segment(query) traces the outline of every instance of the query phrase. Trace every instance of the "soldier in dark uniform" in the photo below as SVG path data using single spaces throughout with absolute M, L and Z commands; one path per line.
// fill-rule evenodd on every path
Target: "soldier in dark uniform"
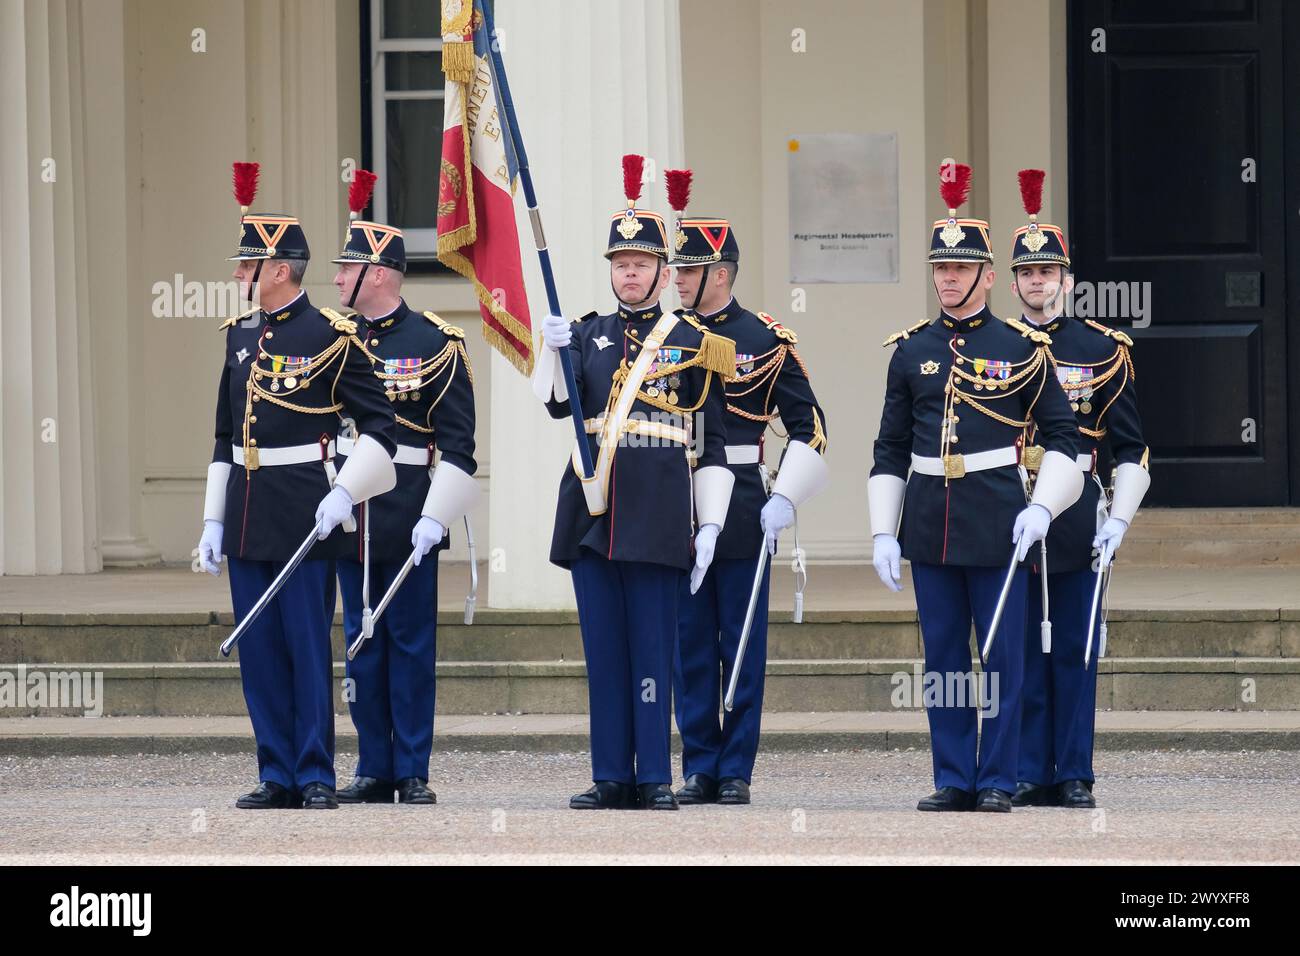
M 736 371 L 726 388 L 727 465 L 735 476 L 728 525 L 719 539 L 712 564 L 697 594 L 681 593 L 674 686 L 677 722 L 682 737 L 684 786 L 676 793 L 679 803 L 749 804 L 753 768 L 759 741 L 765 668 L 770 561 L 766 565 L 732 709 L 719 722 L 720 682 L 730 681 L 756 575 L 760 545 L 774 555 L 779 532 L 793 523 L 797 507 L 824 487 L 829 473 L 823 458 L 827 442 L 824 416 L 813 393 L 806 367 L 795 348 L 796 335 L 765 313 L 745 310 L 731 294 L 740 261 L 735 229 L 724 219 L 683 216 L 689 188 L 689 171 L 670 170 L 664 173 L 679 205 L 671 264 L 685 313 L 736 342 Z M 763 450 L 766 428 L 779 418 L 790 440 L 769 496 Z
M 337 795 L 343 803 L 393 803 L 434 804 L 437 798 L 427 785 L 434 719 L 438 553 L 449 546 L 449 528 L 471 508 L 477 496 L 473 380 L 461 330 L 431 313 L 411 312 L 400 293 L 406 265 L 403 234 L 394 227 L 357 218 L 368 202 L 375 174 L 358 169 L 348 195 L 353 216 L 334 280 L 342 305 L 357 312 L 358 327 L 352 346 L 367 358 L 395 411 L 397 488 L 366 505 L 350 554 L 339 563 L 347 642 L 357 640 L 372 604 L 388 591 L 414 548 L 416 561 L 369 637 L 346 668 L 355 685 L 350 711 L 358 733 L 359 757 L 355 779 Z M 343 458 L 352 452 L 352 439 L 341 435 L 338 450 Z
M 569 802 L 574 809 L 625 808 L 678 809 L 670 785 L 671 675 L 680 579 L 689 571 L 695 589 L 706 572 L 727 514 L 733 476 L 726 466 L 723 379 L 734 371 L 734 344 L 688 318 L 663 313 L 658 301 L 668 282 L 666 243 L 662 218 L 635 205 L 641 189 L 641 156 L 623 159 L 627 209 L 613 214 L 607 251 L 618 308 L 608 315 L 590 313 L 574 323 L 552 315 L 542 322 L 545 343 L 535 375 L 535 390 L 554 418 L 570 418 L 570 397 L 560 370 L 558 348 L 569 348 L 596 473 L 592 481 L 580 480 L 577 447 L 560 483 L 551 561 L 572 572 L 588 671 L 594 786 Z
M 205 570 L 217 575 L 223 550 L 229 557 L 231 593 L 236 618 L 243 618 L 316 525 L 319 540 L 240 643 L 240 672 L 256 740 L 260 785 L 237 801 L 239 808 L 336 808 L 330 629 L 335 605 L 334 563 L 349 547 L 340 525 L 351 523 L 353 506 L 393 487 L 394 426 L 392 409 L 363 355 L 351 343 L 356 324 L 329 310 L 315 310 L 300 287 L 310 253 L 300 224 L 292 216 L 248 214 L 255 192 L 256 164 L 236 164 L 236 195 L 243 208 L 235 277 L 261 307 L 225 322 L 226 349 L 217 400 L 214 454 L 209 466 L 200 559 Z M 343 409 L 355 420 L 360 436 L 346 466 L 335 471 L 336 438 Z
M 1043 170 L 1022 170 L 1019 175 L 1022 197 L 1030 221 L 1014 233 L 1012 255 L 1012 289 L 1023 304 L 1024 321 L 1052 337 L 1047 356 L 1078 418 L 1078 466 L 1085 479 L 1081 498 L 1054 522 L 1034 567 L 1029 592 L 1029 622 L 1042 621 L 1042 640 L 1025 643 L 1025 681 L 1017 789 L 1012 805 L 1060 805 L 1079 808 L 1094 808 L 1092 762 L 1098 653 L 1095 645 L 1084 667 L 1085 648 L 1096 579 L 1096 563 L 1104 549 L 1109 557 L 1118 547 L 1150 483 L 1147 449 L 1137 408 L 1130 337 L 1089 320 L 1080 321 L 1065 315 L 1064 305 L 1073 283 L 1065 238 L 1060 227 L 1036 221 L 1042 205 Z M 1108 502 L 1098 476 L 1106 462 L 1103 456 L 1117 464 L 1113 498 Z M 1045 564 L 1047 585 L 1042 587 Z
M 987 309 L 986 295 L 994 280 L 987 222 L 957 217 L 969 189 L 970 167 L 945 164 L 941 169 L 942 191 L 950 216 L 934 224 L 929 258 L 941 313 L 889 338 L 885 345 L 898 343 L 889 366 L 885 400 L 868 488 L 876 570 L 886 587 L 900 591 L 900 556 L 910 559 L 926 659 L 926 704 L 931 734 L 936 792 L 921 801 L 917 809 L 1009 812 L 1015 786 L 1028 571 L 1015 568 L 1007 604 L 984 670 L 984 689 L 976 689 L 969 642 L 973 623 L 982 647 L 1003 585 L 1012 550 L 1022 562 L 1031 545 L 1045 537 L 1050 521 L 1077 499 L 1083 479 L 1076 465 L 1074 417 L 1047 358 L 1048 336 L 1014 320 L 1000 321 Z M 1036 421 L 1045 449 L 1031 502 L 1027 506 L 1024 467 L 1025 431 Z

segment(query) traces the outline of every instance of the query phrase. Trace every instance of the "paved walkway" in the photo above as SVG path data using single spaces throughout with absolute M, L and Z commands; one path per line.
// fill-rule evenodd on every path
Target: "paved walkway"
M 253 755 L 37 758 L 0 757 L 0 824 L 5 834 L 0 865 L 44 863 L 224 864 L 289 862 L 296 864 L 553 864 L 856 863 L 881 864 L 1224 863 L 1300 863 L 1300 763 L 1294 753 L 1197 754 L 1127 751 L 1098 754 L 1097 811 L 1029 807 L 1009 814 L 925 814 L 914 811 L 915 801 L 931 789 L 929 754 L 898 752 L 759 755 L 751 807 L 692 806 L 676 813 L 568 811 L 568 796 L 588 786 L 589 762 L 585 754 L 435 754 L 431 773 L 437 807 L 351 806 L 328 812 L 234 810 L 233 800 L 254 782 Z

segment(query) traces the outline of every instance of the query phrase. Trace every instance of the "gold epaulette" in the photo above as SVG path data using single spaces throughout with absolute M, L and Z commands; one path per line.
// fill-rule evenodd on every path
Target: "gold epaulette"
M 219 331 L 223 331 L 235 325 L 250 316 L 260 311 L 260 306 L 255 306 L 236 316 L 228 318 L 219 325 Z
M 1045 346 L 1050 345 L 1052 341 L 1050 336 L 1046 333 L 1033 328 L 1019 319 L 1009 318 L 1003 320 L 1008 326 L 1020 332 L 1022 336 L 1028 338 L 1037 345 Z
M 322 315 L 328 319 L 333 329 L 341 334 L 351 335 L 355 334 L 358 328 L 357 322 L 353 319 L 344 316 L 335 310 L 328 308 L 322 308 L 320 311 Z
M 703 337 L 698 352 L 698 364 L 730 380 L 736 373 L 736 347 L 733 339 L 702 329 Z
M 893 333 L 883 341 L 882 347 L 888 347 L 901 339 L 904 340 L 910 337 L 910 335 L 921 330 L 930 324 L 931 319 L 925 319 L 904 330 Z
M 459 339 L 463 339 L 465 334 L 463 329 L 450 324 L 431 311 L 427 311 L 422 314 L 441 331 L 450 338 Z
M 1114 339 L 1120 344 L 1126 347 L 1131 347 L 1134 341 L 1125 333 L 1116 329 L 1112 329 L 1090 319 L 1085 319 L 1086 325 L 1103 334 Z
M 762 312 L 755 313 L 761 321 L 770 329 L 775 333 L 778 338 L 793 345 L 797 343 L 797 336 L 793 331 L 783 326 L 779 323 L 769 314 Z

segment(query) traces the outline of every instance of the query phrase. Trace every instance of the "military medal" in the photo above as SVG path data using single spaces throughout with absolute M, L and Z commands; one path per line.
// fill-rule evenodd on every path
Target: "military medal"
M 273 379 L 270 387 L 272 392 L 278 392 L 280 389 L 280 383 L 278 379 Z
M 297 379 L 293 376 L 288 376 L 284 381 L 284 385 L 286 389 L 291 390 L 297 387 Z
M 1086 400 L 1083 401 L 1078 404 L 1078 410 L 1084 414 L 1089 414 L 1092 410 L 1092 406 L 1090 402 Z
M 679 399 L 677 393 L 674 391 L 670 391 L 667 397 L 668 404 L 674 405 L 678 404 Z
M 652 398 L 657 397 L 660 393 L 660 389 L 654 386 L 650 386 L 647 390 L 647 395 Z

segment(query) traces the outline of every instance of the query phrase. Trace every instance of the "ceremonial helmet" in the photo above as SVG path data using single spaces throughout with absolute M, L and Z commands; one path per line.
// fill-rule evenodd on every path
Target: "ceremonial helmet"
M 948 208 L 948 219 L 934 222 L 928 258 L 928 262 L 967 262 L 992 263 L 993 259 L 989 236 L 990 228 L 987 221 L 970 218 L 958 218 L 958 209 L 968 200 L 972 171 L 969 165 L 946 162 L 940 165 L 940 193 Z
M 1023 207 L 1028 215 L 1028 224 L 1017 229 L 1014 234 L 1011 263 L 1012 270 L 1021 265 L 1038 264 L 1060 264 L 1067 270 L 1071 267 L 1068 250 L 1063 232 L 1059 226 L 1038 222 L 1038 215 L 1042 207 L 1042 195 L 1045 171 L 1036 169 L 1019 170 L 1019 183 Z
M 663 219 L 657 213 L 636 207 L 641 194 L 644 169 L 644 157 L 634 154 L 626 154 L 622 159 L 624 190 L 627 202 L 626 209 L 616 211 L 611 218 L 608 243 L 605 258 L 611 259 L 616 252 L 623 250 L 632 250 L 650 253 L 662 259 L 667 259 L 666 235 Z
M 235 198 L 242 208 L 237 253 L 227 261 L 277 259 L 309 260 L 310 255 L 304 231 L 296 217 L 278 214 L 260 214 L 248 212 L 256 195 L 260 167 L 258 163 L 236 162 L 233 166 L 233 182 Z
M 395 227 L 373 221 L 363 220 L 359 217 L 369 202 L 377 177 L 375 173 L 364 169 L 356 169 L 348 190 L 349 221 L 342 252 L 331 262 L 338 263 L 358 262 L 382 265 L 405 272 L 407 263 L 402 230 Z

